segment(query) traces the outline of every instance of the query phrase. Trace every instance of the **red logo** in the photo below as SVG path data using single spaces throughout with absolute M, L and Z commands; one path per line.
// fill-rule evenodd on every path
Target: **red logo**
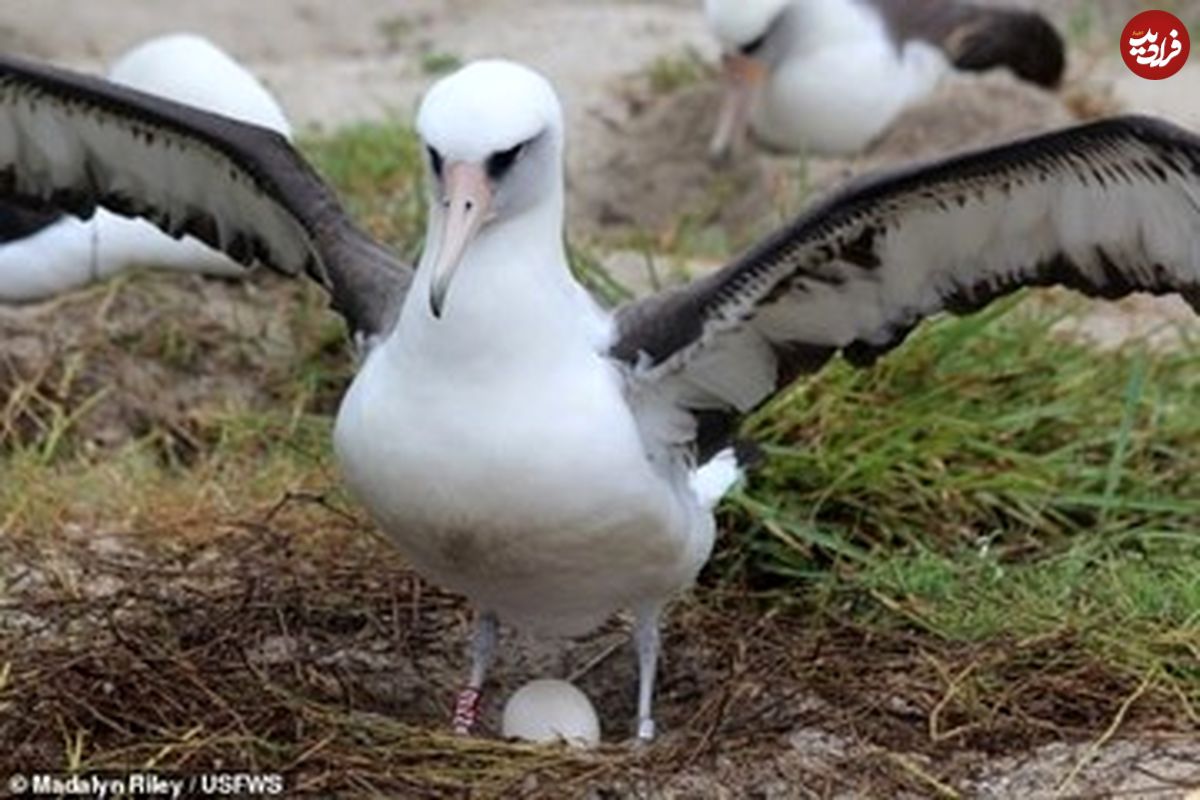
M 1190 53 L 1190 36 L 1184 24 L 1173 14 L 1159 10 L 1151 10 L 1140 13 L 1131 19 L 1122 32 L 1120 44 L 1122 57 L 1130 70 L 1144 79 L 1159 80 L 1171 77 L 1181 70 Z

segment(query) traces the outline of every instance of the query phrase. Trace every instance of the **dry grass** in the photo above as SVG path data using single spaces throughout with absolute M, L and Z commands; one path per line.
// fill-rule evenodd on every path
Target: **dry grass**
M 1088 738 L 1113 720 L 1139 684 L 1075 646 L 1070 635 L 1026 641 L 999 639 L 969 646 L 937 641 L 919 633 L 865 625 L 844 608 L 787 605 L 777 598 L 712 587 L 677 609 L 669 631 L 659 713 L 668 735 L 648 752 L 617 744 L 588 755 L 449 736 L 442 725 L 464 660 L 459 647 L 468 626 L 462 603 L 423 584 L 354 516 L 316 497 L 298 497 L 237 516 L 196 516 L 177 508 L 155 525 L 106 534 L 69 528 L 7 540 L 3 642 L 6 678 L 0 691 L 0 772 L 31 769 L 208 771 L 216 769 L 282 772 L 292 795 L 501 796 L 557 797 L 602 787 L 622 797 L 639 787 L 688 786 L 707 775 L 750 787 L 767 784 L 781 773 L 821 797 L 840 790 L 923 793 L 930 781 L 953 786 L 963 775 L 960 753 L 1002 754 L 1049 741 Z M 582 678 L 610 722 L 630 714 L 631 665 L 624 651 Z M 1167 694 L 1151 691 L 1130 710 L 1124 725 L 1163 732 L 1187 730 Z M 514 688 L 527 659 L 517 648 L 501 690 Z

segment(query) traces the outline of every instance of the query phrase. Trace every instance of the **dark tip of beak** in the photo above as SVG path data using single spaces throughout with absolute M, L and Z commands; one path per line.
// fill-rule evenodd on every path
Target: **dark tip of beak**
M 443 310 L 443 303 L 437 298 L 431 295 L 429 302 L 430 312 L 435 319 L 441 319 Z

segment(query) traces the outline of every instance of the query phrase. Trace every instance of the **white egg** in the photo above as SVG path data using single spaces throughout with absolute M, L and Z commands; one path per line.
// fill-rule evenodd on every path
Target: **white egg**
M 502 719 L 502 736 L 538 743 L 566 742 L 572 746 L 588 748 L 597 745 L 600 740 L 600 727 L 596 711 L 585 694 L 569 682 L 552 679 L 538 679 L 525 684 L 510 697 L 505 706 Z

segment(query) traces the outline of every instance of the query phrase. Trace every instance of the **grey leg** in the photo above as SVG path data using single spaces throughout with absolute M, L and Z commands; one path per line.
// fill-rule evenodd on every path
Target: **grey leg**
M 478 718 L 483 685 L 487 672 L 494 660 L 498 636 L 498 622 L 494 614 L 485 611 L 479 615 L 476 621 L 471 647 L 471 669 L 467 686 L 458 694 L 452 723 L 454 732 L 463 735 L 470 734 Z
M 642 742 L 648 742 L 655 737 L 655 725 L 652 715 L 653 692 L 660 646 L 659 624 L 662 610 L 661 605 L 637 611 L 634 636 L 638 661 L 639 682 L 638 688 L 637 739 Z

